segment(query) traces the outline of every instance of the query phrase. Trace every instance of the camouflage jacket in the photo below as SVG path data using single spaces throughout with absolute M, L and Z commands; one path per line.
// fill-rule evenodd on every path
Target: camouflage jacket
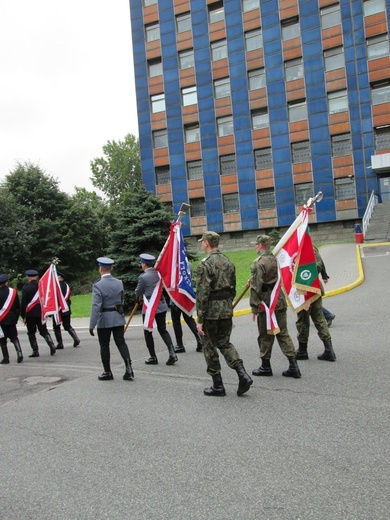
M 232 301 L 236 293 L 236 277 L 234 264 L 224 255 L 218 250 L 214 250 L 207 255 L 199 264 L 197 270 L 197 282 L 196 305 L 198 323 L 202 324 L 205 319 L 214 320 L 231 318 L 233 314 Z
M 257 259 L 253 263 L 251 267 L 250 294 L 250 305 L 253 313 L 256 314 L 263 311 L 259 307 L 260 303 L 263 302 L 269 307 L 271 294 L 274 286 L 278 278 L 278 265 L 275 256 L 268 250 L 261 253 Z M 276 306 L 276 310 L 286 309 L 287 305 L 285 296 L 281 288 L 279 294 L 278 301 Z
M 315 253 L 315 257 L 318 273 L 321 274 L 324 279 L 325 279 L 324 274 L 325 274 L 327 280 L 329 278 L 327 274 L 326 273 L 325 267 L 321 256 L 319 251 L 317 247 L 313 245 L 314 253 Z M 321 295 L 323 296 L 325 293 L 321 278 L 319 278 L 320 283 L 321 287 Z

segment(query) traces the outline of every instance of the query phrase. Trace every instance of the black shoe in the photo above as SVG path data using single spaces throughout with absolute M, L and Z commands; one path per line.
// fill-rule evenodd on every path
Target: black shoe
M 0 363 L 1 364 L 9 364 L 10 363 L 9 359 L 3 359 Z
M 196 350 L 196 352 L 203 352 L 203 349 L 202 344 L 198 344 Z
M 99 377 L 98 375 L 98 379 L 101 381 L 113 380 L 113 374 L 110 372 L 103 372 Z
M 123 381 L 124 380 L 132 381 L 134 377 L 134 374 L 129 373 L 131 372 L 126 371 L 123 377 Z
M 73 347 L 78 347 L 80 343 L 80 339 L 75 339 L 74 342 Z
M 184 345 L 180 346 L 179 345 L 174 348 L 175 353 L 185 353 L 186 351 L 184 346 L 182 346 Z
M 333 314 L 327 319 L 327 324 L 329 328 L 332 324 L 332 323 L 336 316 Z
M 178 359 L 176 355 L 174 356 L 170 355 L 166 363 L 166 365 L 172 365 L 178 361 Z
M 23 362 L 23 358 L 24 360 L 23 356 L 18 356 L 17 361 L 17 363 L 19 363 Z
M 50 354 L 51 356 L 55 355 L 56 351 L 56 348 L 50 347 Z
M 39 352 L 37 351 L 33 351 L 33 353 L 28 357 L 32 358 L 39 357 Z
M 145 364 L 150 365 L 156 365 L 158 364 L 158 360 L 157 357 L 151 357 L 145 360 Z
M 209 387 L 211 388 L 205 388 L 203 392 L 205 396 L 226 396 L 225 388 L 223 386 L 221 387 L 216 388 L 213 386 Z
M 63 344 L 59 344 L 56 346 L 56 350 L 59 350 L 64 349 L 64 345 Z
M 269 376 L 267 377 L 273 376 L 273 373 L 271 368 L 267 368 L 259 367 L 258 369 L 254 369 L 252 372 L 252 375 L 257 376 Z

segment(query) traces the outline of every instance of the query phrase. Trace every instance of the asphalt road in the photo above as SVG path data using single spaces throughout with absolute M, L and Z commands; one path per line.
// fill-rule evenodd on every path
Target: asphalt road
M 47 346 L 39 339 L 41 358 L 30 359 L 27 339 L 24 332 L 19 335 L 26 360 L 18 366 L 12 350 L 10 365 L 0 365 L 0 518 L 6 520 L 118 519 L 155 520 L 236 520 L 252 518 L 268 520 L 388 520 L 390 516 L 389 489 L 389 288 L 390 256 L 385 246 L 363 250 L 364 283 L 353 290 L 326 299 L 326 307 L 336 314 L 331 330 L 337 361 L 332 363 L 316 360 L 323 348 L 313 326 L 309 344 L 309 360 L 299 362 L 303 378 L 297 380 L 281 377 L 288 364 L 276 342 L 272 358 L 273 378 L 256 378 L 250 392 L 237 398 L 237 375 L 223 363 L 223 376 L 228 396 L 221 398 L 203 397 L 202 389 L 211 382 L 206 373 L 203 355 L 195 352 L 195 342 L 184 324 L 186 351 L 175 366 L 165 366 L 168 354 L 160 338 L 156 339 L 159 366 L 145 366 L 146 351 L 141 326 L 130 327 L 126 333 L 135 371 L 135 381 L 122 381 L 124 370 L 116 346 L 112 348 L 114 382 L 98 382 L 97 375 L 102 372 L 97 339 L 89 336 L 87 329 L 78 330 L 82 344 L 75 350 L 69 336 L 65 337 L 66 348 L 51 357 Z M 259 365 L 256 327 L 249 314 L 235 318 L 232 338 L 249 372 Z M 289 312 L 290 332 L 295 342 L 296 333 L 293 313 Z

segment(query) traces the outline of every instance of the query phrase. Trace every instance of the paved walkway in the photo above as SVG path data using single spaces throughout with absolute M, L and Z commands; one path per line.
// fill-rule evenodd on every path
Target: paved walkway
M 324 245 L 320 248 L 320 252 L 324 261 L 328 275 L 330 276 L 329 281 L 325 287 L 326 292 L 325 297 L 332 296 L 350 290 L 363 282 L 364 278 L 362 267 L 360 252 L 360 246 L 354 243 L 344 243 L 340 244 L 334 244 Z M 237 305 L 235 309 L 235 315 L 241 315 L 250 313 L 249 298 L 245 296 Z M 76 318 L 71 320 L 74 328 L 88 328 L 89 324 L 89 318 Z M 130 326 L 142 326 L 142 317 L 138 314 L 132 318 Z M 242 288 L 237 288 L 238 295 Z

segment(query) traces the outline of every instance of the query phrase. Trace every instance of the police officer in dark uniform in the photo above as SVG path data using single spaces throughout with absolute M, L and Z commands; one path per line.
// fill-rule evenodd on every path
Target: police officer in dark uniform
M 90 318 L 89 331 L 92 336 L 94 336 L 93 330 L 96 325 L 100 348 L 101 358 L 104 370 L 104 372 L 97 378 L 102 381 L 114 380 L 110 365 L 110 339 L 112 334 L 116 345 L 125 364 L 125 372 L 123 379 L 129 381 L 133 381 L 134 375 L 129 350 L 124 338 L 124 326 L 126 322 L 123 311 L 124 293 L 123 285 L 122 281 L 112 276 L 111 272 L 113 268 L 114 260 L 106 257 L 100 257 L 97 259 L 101 279 L 93 285 L 92 306 Z
M 32 269 L 25 271 L 27 278 L 27 284 L 23 286 L 22 290 L 21 307 L 21 315 L 27 327 L 29 341 L 33 352 L 29 357 L 39 357 L 39 351 L 36 336 L 36 332 L 38 329 L 40 335 L 44 338 L 50 349 L 50 354 L 53 355 L 57 352 L 53 341 L 45 323 L 42 323 L 41 314 L 41 308 L 38 289 L 38 271 Z
M 9 354 L 7 346 L 7 337 L 13 343 L 17 354 L 17 362 L 20 363 L 23 361 L 23 355 L 18 336 L 17 325 L 16 327 L 20 312 L 20 303 L 18 294 L 16 290 L 8 287 L 8 274 L 0 274 L 0 342 L 3 358 L 0 364 L 9 364 Z
M 200 240 L 203 250 L 207 256 L 198 264 L 197 273 L 197 284 L 196 305 L 198 320 L 197 330 L 203 338 L 203 351 L 207 365 L 207 371 L 213 379 L 213 385 L 209 388 L 204 389 L 204 396 L 226 396 L 222 380 L 218 350 L 220 351 L 229 367 L 236 370 L 239 380 L 237 395 L 242 395 L 248 391 L 253 381 L 246 371 L 235 347 L 230 341 L 233 311 L 232 301 L 236 292 L 236 277 L 234 264 L 218 250 L 219 236 L 215 231 L 206 231 Z
M 64 312 L 60 310 L 60 315 L 62 320 L 62 324 L 65 331 L 67 331 L 74 341 L 73 346 L 76 347 L 80 344 L 80 340 L 71 325 L 71 302 L 70 297 L 71 291 L 69 285 L 65 282 L 63 274 L 57 271 L 57 274 L 61 290 L 67 304 L 69 310 Z M 56 323 L 53 317 L 53 329 L 57 342 L 56 350 L 64 348 L 61 331 L 61 323 Z
M 140 255 L 141 267 L 144 272 L 138 277 L 138 281 L 135 292 L 137 299 L 144 297 L 149 301 L 157 284 L 159 283 L 159 275 L 153 266 L 156 260 L 154 256 L 146 253 Z M 162 293 L 155 315 L 155 320 L 157 325 L 157 329 L 160 335 L 167 347 L 169 355 L 166 365 L 172 365 L 178 360 L 171 337 L 166 328 L 166 315 L 168 308 L 166 301 Z M 144 334 L 145 340 L 150 356 L 149 358 L 145 360 L 145 364 L 158 364 L 158 360 L 155 351 L 153 332 L 149 330 L 144 329 Z M 142 313 L 143 321 L 145 320 L 145 310 L 143 309 Z

